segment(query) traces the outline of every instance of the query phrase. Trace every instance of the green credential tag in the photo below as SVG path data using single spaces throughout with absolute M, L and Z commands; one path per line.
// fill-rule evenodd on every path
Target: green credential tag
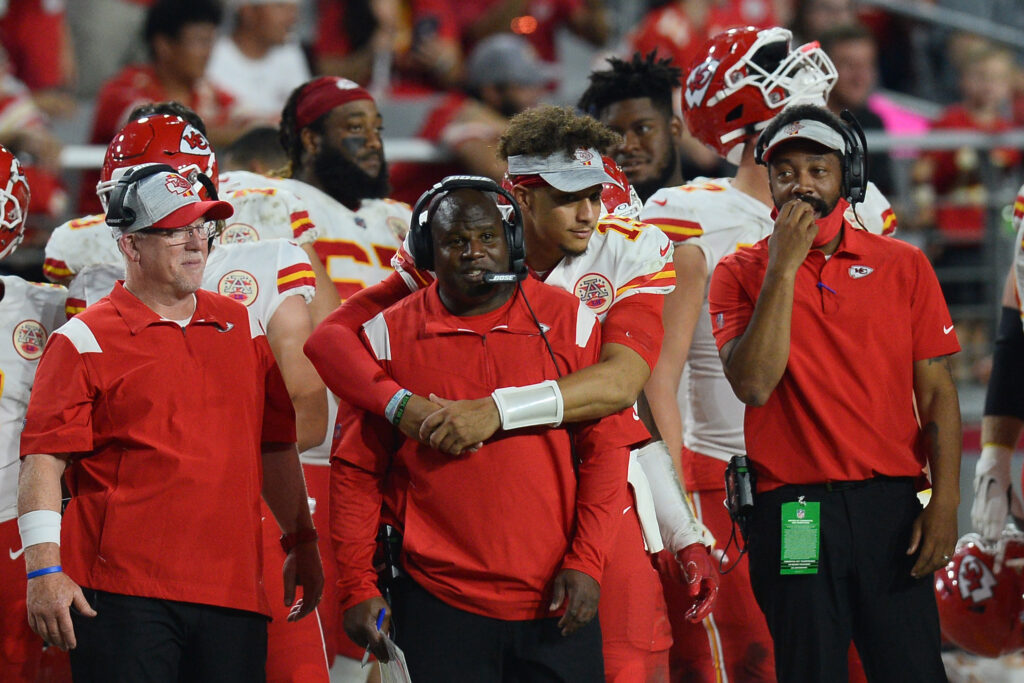
M 786 503 L 781 506 L 781 552 L 780 575 L 792 575 L 816 574 L 818 570 L 820 539 L 820 502 L 804 502 L 802 498 L 797 502 Z

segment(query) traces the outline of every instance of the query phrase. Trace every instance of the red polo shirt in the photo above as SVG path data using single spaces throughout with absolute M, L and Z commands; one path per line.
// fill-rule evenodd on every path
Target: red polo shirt
M 462 610 L 507 621 L 547 617 L 552 582 L 560 569 L 577 569 L 601 581 L 603 565 L 626 506 L 628 446 L 649 437 L 631 409 L 584 425 L 499 431 L 476 452 L 454 458 L 401 436 L 382 418 L 362 412 L 349 419 L 339 412 L 340 437 L 332 462 L 331 530 L 335 543 L 342 611 L 378 593 L 372 559 L 382 501 L 404 531 L 403 565 L 412 577 L 434 596 Z M 521 283 L 560 365 L 557 371 L 521 294 L 490 314 L 459 318 L 446 311 L 437 293 L 437 283 L 413 293 L 366 324 L 363 337 L 390 374 L 405 387 L 423 396 L 433 393 L 453 400 L 486 397 L 497 387 L 528 385 L 575 371 L 598 360 L 601 330 L 594 316 L 570 293 L 527 279 Z
M 162 319 L 120 284 L 107 296 L 52 333 L 38 367 L 21 441 L 21 456 L 37 453 L 71 456 L 65 479 L 72 496 L 62 521 L 62 562 L 65 572 L 83 586 L 115 593 L 221 606 L 270 614 L 263 589 L 260 500 L 262 484 L 261 444 L 295 442 L 294 412 L 285 385 L 258 323 L 251 325 L 246 307 L 218 294 L 198 290 L 196 311 L 186 328 Z
M 917 446 L 919 432 L 913 395 L 913 362 L 953 353 L 960 349 L 945 302 L 931 266 L 921 250 L 897 240 L 846 226 L 838 249 L 828 261 L 820 250 L 812 250 L 798 270 L 795 283 L 789 358 L 785 372 L 764 406 L 746 408 L 744 425 L 747 449 L 759 476 L 759 488 L 766 490 L 784 484 L 867 479 L 878 475 L 919 477 L 926 460 Z M 768 238 L 724 258 L 713 273 L 709 296 L 712 325 L 718 347 L 742 334 L 749 324 L 765 274 L 769 255 Z

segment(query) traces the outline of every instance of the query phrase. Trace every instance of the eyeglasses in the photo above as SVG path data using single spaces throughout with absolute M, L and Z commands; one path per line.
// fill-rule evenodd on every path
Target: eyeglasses
M 206 221 L 202 225 L 173 229 L 145 228 L 135 232 L 139 234 L 152 235 L 160 236 L 170 246 L 177 246 L 188 244 L 195 236 L 202 240 L 208 240 L 216 234 L 217 224 L 213 221 Z

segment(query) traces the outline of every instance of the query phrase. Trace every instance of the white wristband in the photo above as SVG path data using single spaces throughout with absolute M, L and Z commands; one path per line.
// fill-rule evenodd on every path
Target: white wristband
M 558 426 L 562 422 L 564 405 L 562 396 L 557 383 L 553 379 L 523 387 L 508 387 L 496 389 L 491 395 L 497 406 L 501 420 L 502 428 L 508 430 L 540 425 Z
M 18 525 L 23 548 L 44 543 L 55 543 L 60 546 L 61 524 L 61 513 L 50 510 L 36 510 L 24 514 L 18 517 Z

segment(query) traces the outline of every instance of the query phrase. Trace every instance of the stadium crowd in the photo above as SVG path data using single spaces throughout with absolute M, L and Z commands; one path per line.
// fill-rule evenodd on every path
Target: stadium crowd
M 0 681 L 375 681 L 383 673 L 367 659 L 406 670 L 415 681 L 944 681 L 943 646 L 994 656 L 1024 649 L 1024 575 L 1024 541 L 1011 522 L 1024 514 L 1009 471 L 1024 424 L 1024 157 L 1010 136 L 1024 128 L 1024 68 L 1012 40 L 985 16 L 1024 30 L 1024 15 L 994 1 L 977 10 L 974 34 L 847 0 L 480 0 L 12 0 L 0 3 L 0 339 L 0 531 L 11 557 L 0 559 Z M 985 135 L 985 144 L 916 150 L 869 141 L 930 131 Z M 979 432 L 963 437 L 957 386 L 988 386 Z M 85 143 L 105 149 L 101 166 L 77 171 L 62 167 L 63 151 Z M 431 145 L 430 158 L 390 157 L 391 129 Z M 980 450 L 972 499 L 961 501 L 960 451 Z M 967 506 L 975 533 L 958 540 L 958 510 Z M 932 2 L 956 18 L 963 2 Z

